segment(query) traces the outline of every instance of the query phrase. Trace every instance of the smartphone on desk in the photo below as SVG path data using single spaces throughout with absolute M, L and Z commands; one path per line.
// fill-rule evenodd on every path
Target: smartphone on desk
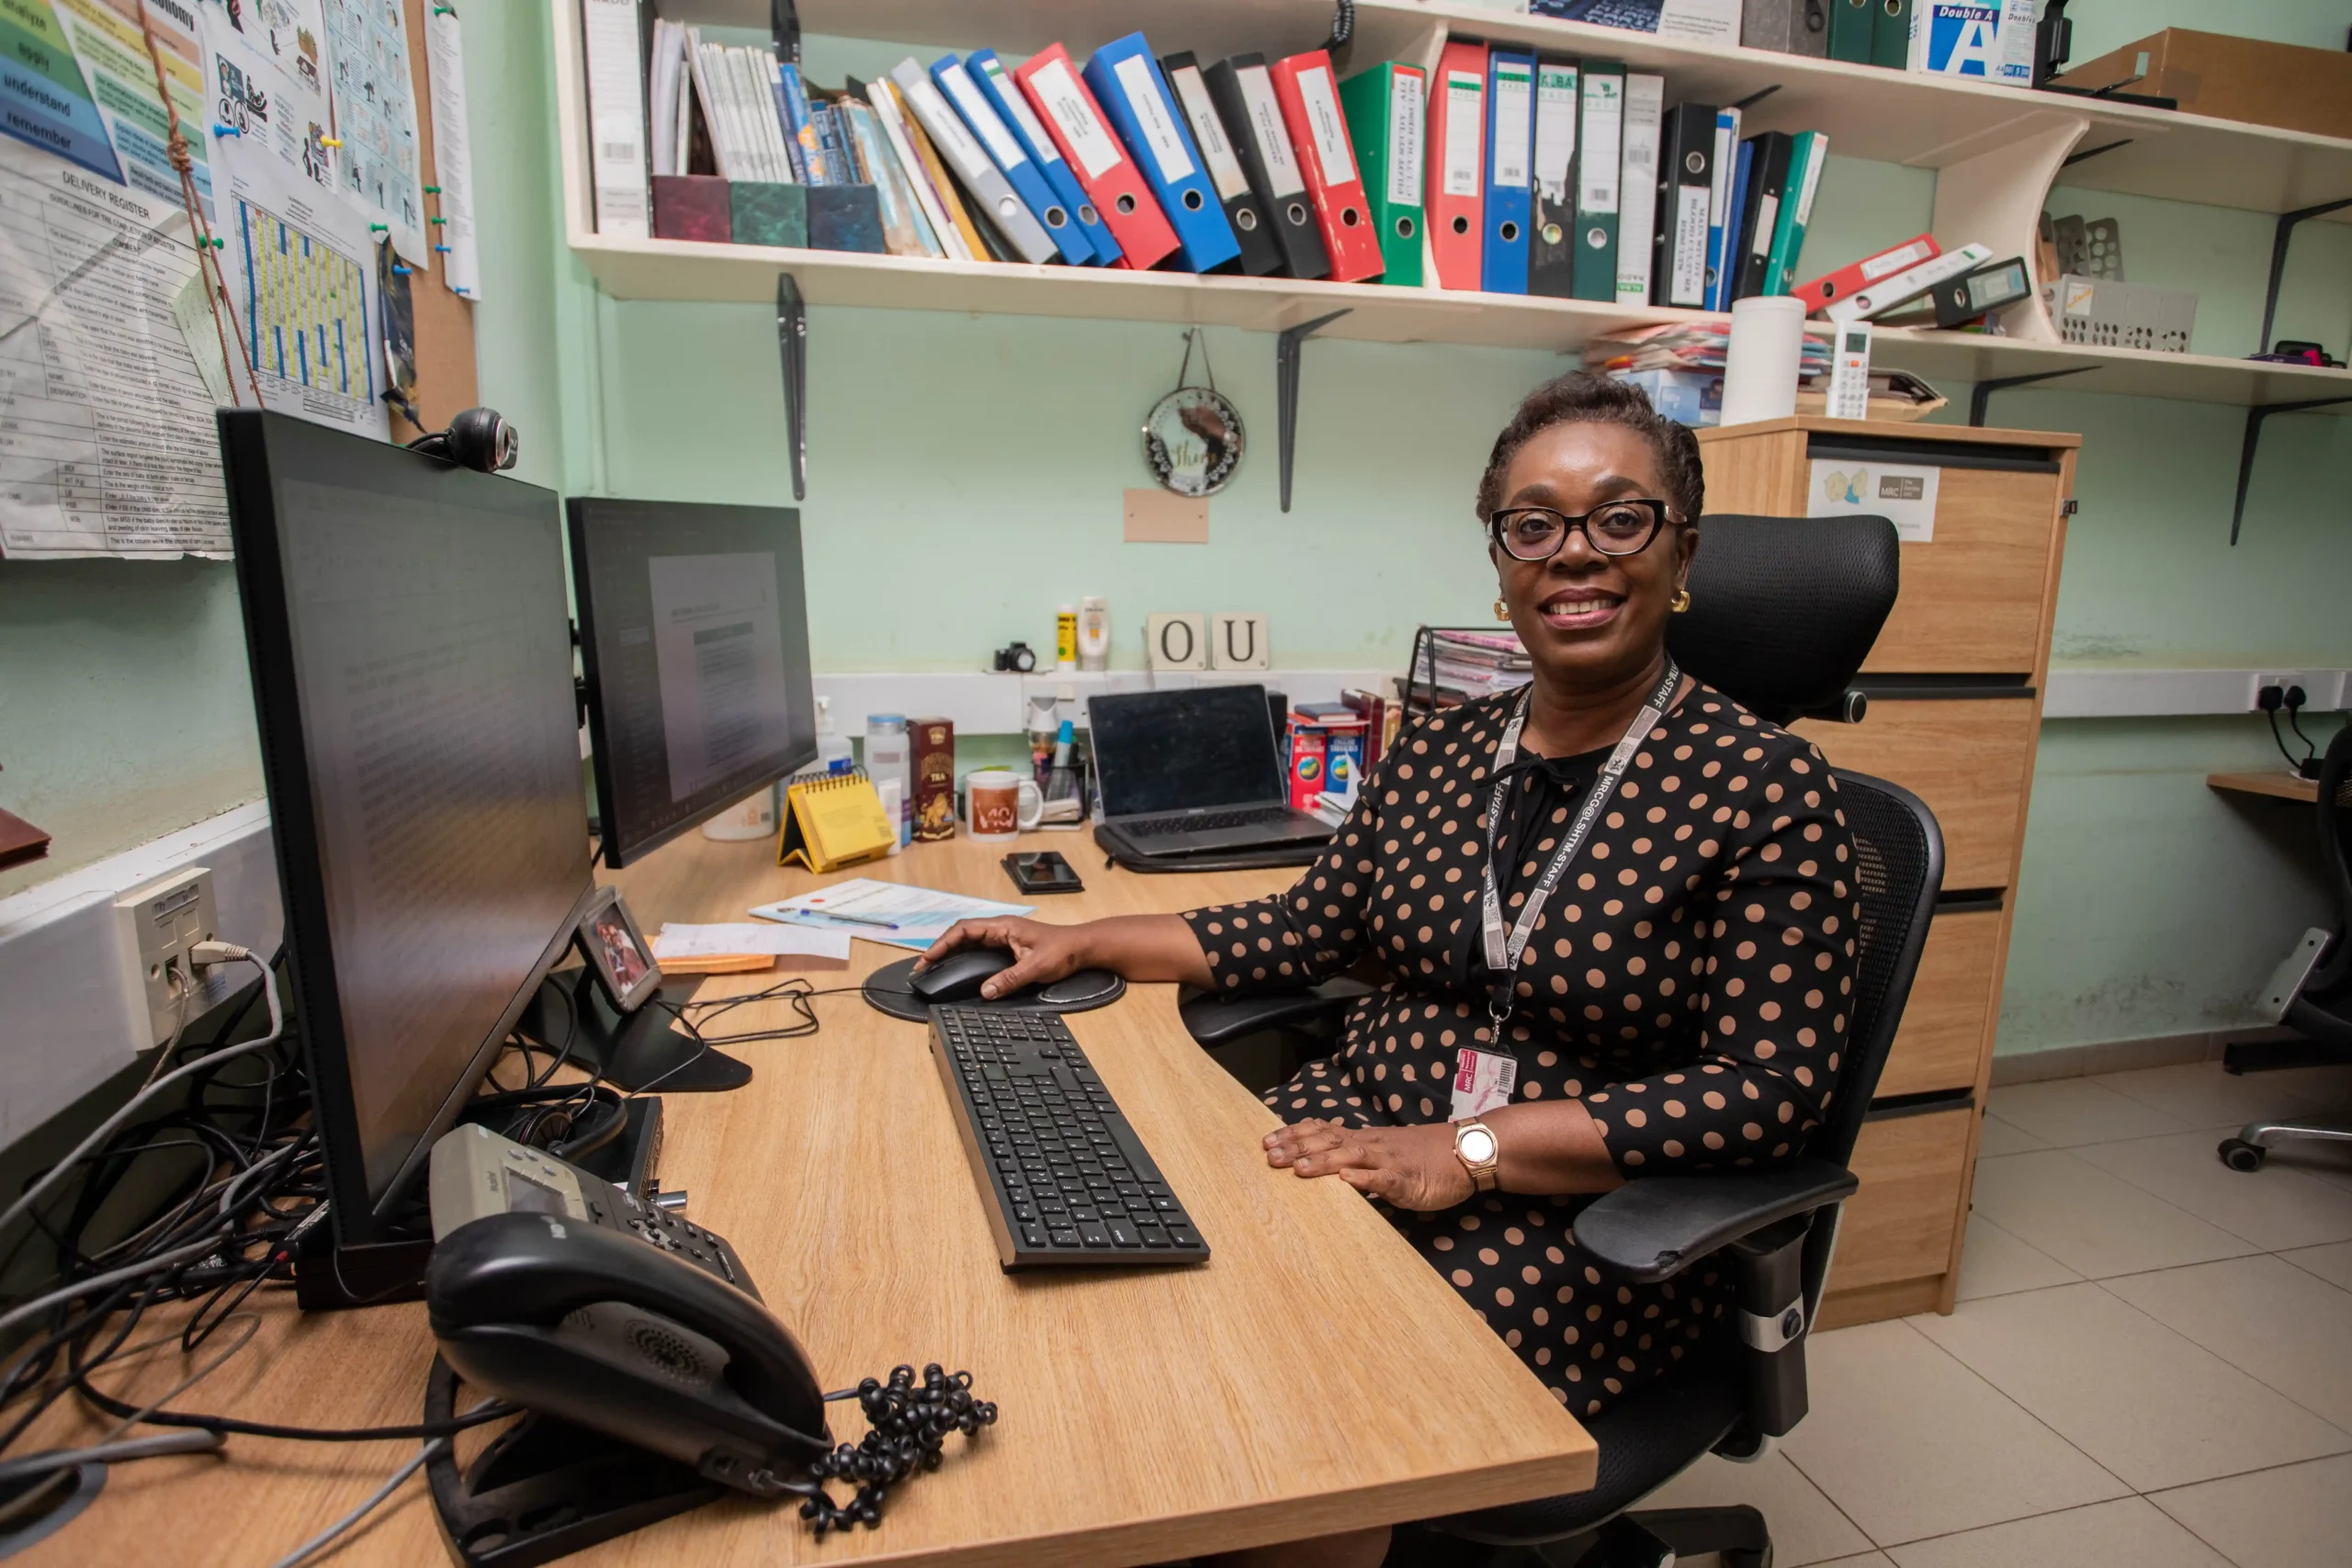
M 1025 894 L 1075 893 L 1083 891 L 1083 884 L 1075 870 L 1058 852 L 1018 852 L 1006 855 L 1001 863 L 1020 891 Z

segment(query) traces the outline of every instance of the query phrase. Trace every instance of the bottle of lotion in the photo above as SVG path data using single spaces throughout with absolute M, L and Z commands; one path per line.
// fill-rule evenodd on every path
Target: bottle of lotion
M 1106 671 L 1110 639 L 1110 626 L 1106 600 L 1102 595 L 1088 595 L 1080 601 L 1077 645 L 1080 669 L 1091 672 Z

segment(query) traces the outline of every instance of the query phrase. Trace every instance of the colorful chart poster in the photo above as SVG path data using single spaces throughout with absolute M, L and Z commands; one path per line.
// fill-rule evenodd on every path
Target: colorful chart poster
M 0 40 L 10 56 L 0 67 L 0 97 L 6 101 L 0 130 L 121 186 L 178 205 L 182 186 L 168 154 L 170 126 L 135 5 L 115 0 L 0 0 Z M 147 0 L 147 11 L 175 109 L 187 136 L 198 200 L 210 216 L 211 175 L 206 136 L 193 0 Z
M 415 267 L 427 267 L 432 254 L 425 232 L 418 121 L 401 0 L 324 0 L 323 10 L 343 189 L 366 208 L 369 222 L 384 224 L 401 255 Z
M 201 26 L 208 98 L 243 132 L 220 141 L 216 159 L 222 183 L 221 259 L 243 351 L 266 407 L 382 439 L 389 434 L 370 240 L 366 211 L 339 177 L 349 163 L 324 145 L 328 96 L 300 72 L 307 54 L 298 46 L 275 50 L 254 7 L 206 0 Z

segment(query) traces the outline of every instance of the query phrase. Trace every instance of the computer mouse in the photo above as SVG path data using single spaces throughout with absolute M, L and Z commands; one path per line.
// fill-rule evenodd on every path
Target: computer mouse
M 908 984 L 913 994 L 928 1003 L 945 1004 L 982 999 L 979 989 L 986 980 L 1013 964 L 1016 959 L 1010 950 L 999 947 L 978 946 L 961 948 L 926 968 L 910 975 Z

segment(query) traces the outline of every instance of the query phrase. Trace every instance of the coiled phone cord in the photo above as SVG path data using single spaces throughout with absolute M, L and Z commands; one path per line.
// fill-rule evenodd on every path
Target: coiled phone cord
M 937 1362 L 924 1366 L 919 1386 L 912 1366 L 894 1367 L 887 1382 L 868 1377 L 854 1388 L 826 1395 L 828 1401 L 856 1398 L 871 1428 L 857 1445 L 842 1444 L 808 1466 L 817 1486 L 798 1510 L 817 1537 L 857 1524 L 876 1527 L 890 1489 L 920 1470 L 937 1470 L 944 1461 L 944 1440 L 950 1431 L 961 1431 L 968 1439 L 998 1419 L 996 1404 L 973 1398 L 968 1371 L 947 1374 Z M 856 1483 L 857 1492 L 848 1504 L 834 1504 L 823 1483 L 835 1479 Z

